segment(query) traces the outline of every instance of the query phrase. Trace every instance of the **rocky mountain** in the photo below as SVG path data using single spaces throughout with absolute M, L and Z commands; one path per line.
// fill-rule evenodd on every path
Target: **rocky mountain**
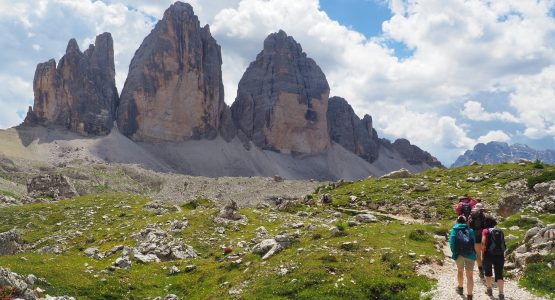
M 407 139 L 398 139 L 392 143 L 388 140 L 383 138 L 379 138 L 378 134 L 372 126 L 372 117 L 369 115 L 365 115 L 362 120 L 357 116 L 352 108 L 345 99 L 338 97 L 332 97 L 329 101 L 329 106 L 327 114 L 330 136 L 333 142 L 338 143 L 346 149 L 354 153 L 370 163 L 372 163 L 380 156 L 380 148 L 385 148 L 397 155 L 403 160 L 412 165 L 426 165 L 430 167 L 442 167 L 442 164 L 437 159 L 427 152 L 412 144 Z
M 480 143 L 475 146 L 473 150 L 468 150 L 462 155 L 458 157 L 451 167 L 455 167 L 472 164 L 470 163 L 475 162 L 484 164 L 488 164 L 504 162 L 512 162 L 520 159 L 533 160 L 539 159 L 544 162 L 555 164 L 555 150 L 537 150 L 523 144 L 516 144 L 512 145 L 502 142 L 490 142 L 486 144 Z
M 231 108 L 234 122 L 239 130 L 257 146 L 263 149 L 269 149 L 285 153 L 319 153 L 329 148 L 331 144 L 327 126 L 328 99 L 330 90 L 326 77 L 318 65 L 304 53 L 301 46 L 290 36 L 281 31 L 271 34 L 265 39 L 263 49 L 249 66 L 239 83 L 237 98 Z
M 81 52 L 74 38 L 69 41 L 65 54 L 57 66 L 54 59 L 38 65 L 34 76 L 34 106 L 30 108 L 24 123 L 28 125 L 61 125 L 77 133 L 92 135 L 107 135 L 113 126 L 118 100 L 118 93 L 115 84 L 115 75 L 113 41 L 110 33 L 104 33 L 97 36 L 94 45 L 90 45 L 86 52 Z
M 366 114 L 361 121 L 346 100 L 338 97 L 329 98 L 330 88 L 325 75 L 313 59 L 309 58 L 296 40 L 281 30 L 268 36 L 264 41 L 262 50 L 248 67 L 239 83 L 237 97 L 231 108 L 225 104 L 222 77 L 222 59 L 220 47 L 211 35 L 208 25 L 202 27 L 190 4 L 176 2 L 167 9 L 162 18 L 138 48 L 130 64 L 128 76 L 119 99 L 115 88 L 112 39 L 108 33 L 98 36 L 96 44 L 81 54 L 74 39 L 70 41 L 66 53 L 57 68 L 53 60 L 38 66 L 35 78 L 35 103 L 23 125 L 62 125 L 81 134 L 109 136 L 93 141 L 74 137 L 63 132 L 17 129 L 20 145 L 13 145 L 12 150 L 22 145 L 21 152 L 34 156 L 33 149 L 24 149 L 36 139 L 41 139 L 44 150 L 55 156 L 73 154 L 71 149 L 85 149 L 83 158 L 112 162 L 140 164 L 155 170 L 203 176 L 268 176 L 279 175 L 287 178 L 328 180 L 365 178 L 370 175 L 378 176 L 403 168 L 415 173 L 441 164 L 437 160 L 406 140 L 391 141 L 380 139 L 372 124 L 372 117 Z M 59 139 L 71 140 L 64 149 L 60 148 Z M 116 118 L 118 127 L 110 133 Z M 7 137 L 11 140 L 12 134 L 8 132 Z
M 224 91 L 221 68 L 222 62 L 220 47 L 211 35 L 208 25 L 201 28 L 197 17 L 188 3 L 176 2 L 165 11 L 163 19 L 158 22 L 153 30 L 144 40 L 131 61 L 128 76 L 121 94 L 121 103 L 118 113 L 118 127 L 123 134 L 136 141 L 183 141 L 203 138 L 214 139 L 219 133 L 227 139 L 231 139 L 235 133 L 229 108 L 224 101 Z
M 338 97 L 330 97 L 327 114 L 330 136 L 333 141 L 341 145 L 346 149 L 361 157 L 371 163 L 377 159 L 379 154 L 380 140 L 375 129 L 372 126 L 372 117 L 366 114 L 362 120 L 357 116 L 352 108 L 344 98 Z

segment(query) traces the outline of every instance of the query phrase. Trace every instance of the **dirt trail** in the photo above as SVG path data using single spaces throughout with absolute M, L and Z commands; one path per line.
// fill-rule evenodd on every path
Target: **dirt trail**
M 466 277 L 464 286 L 465 296 L 461 296 L 456 293 L 455 288 L 457 286 L 456 271 L 456 266 L 454 260 L 451 259 L 451 251 L 447 242 L 443 248 L 443 250 L 445 257 L 443 266 L 434 266 L 425 272 L 438 280 L 438 286 L 433 292 L 432 299 L 441 300 L 453 300 L 466 299 Z M 505 299 L 510 300 L 545 300 L 545 298 L 537 297 L 531 294 L 527 291 L 519 287 L 516 281 L 512 280 L 505 280 Z M 494 296 L 490 297 L 485 294 L 486 292 L 485 281 L 479 278 L 477 268 L 475 266 L 474 275 L 474 286 L 473 299 L 478 300 L 487 300 L 498 299 L 498 291 L 495 287 L 493 291 Z

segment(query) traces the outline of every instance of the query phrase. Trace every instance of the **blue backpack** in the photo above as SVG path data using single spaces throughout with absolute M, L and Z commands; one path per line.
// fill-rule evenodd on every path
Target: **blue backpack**
M 459 254 L 471 254 L 474 249 L 474 244 L 472 238 L 471 238 L 469 229 L 460 229 L 462 230 L 458 230 L 455 236 L 455 247 L 458 255 Z

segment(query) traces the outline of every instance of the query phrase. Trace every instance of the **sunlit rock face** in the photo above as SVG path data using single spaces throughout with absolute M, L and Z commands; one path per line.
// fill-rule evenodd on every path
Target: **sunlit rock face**
M 325 76 L 316 63 L 303 52 L 301 46 L 290 36 L 282 31 L 268 35 L 264 42 L 264 48 L 249 66 L 239 84 L 237 97 L 231 108 L 234 123 L 241 132 L 258 147 L 285 153 L 316 153 L 321 152 L 329 148 L 331 144 L 328 129 L 326 112 L 328 108 L 329 86 Z
M 199 21 L 190 5 L 181 2 L 177 2 L 165 11 L 163 19 L 158 22 L 153 30 L 144 40 L 132 59 L 127 80 L 122 91 L 120 107 L 118 113 L 118 126 L 121 132 L 136 141 L 185 141 L 190 139 L 215 138 L 220 134 L 229 141 L 235 134 L 229 107 L 224 103 L 224 91 L 221 68 L 222 62 L 220 47 L 212 36 L 208 26 L 200 27 Z
M 37 66 L 34 79 L 34 106 L 29 111 L 23 124 L 59 125 L 79 133 L 87 135 L 105 135 L 109 133 L 115 119 L 118 102 L 118 93 L 115 84 L 115 75 L 113 41 L 110 33 L 104 33 L 97 36 L 94 45 L 90 45 L 86 52 L 81 52 L 74 38 L 69 41 L 66 52 L 57 66 L 54 58 Z

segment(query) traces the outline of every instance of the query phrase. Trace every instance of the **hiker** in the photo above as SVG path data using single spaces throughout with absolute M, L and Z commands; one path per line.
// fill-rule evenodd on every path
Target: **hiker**
M 470 197 L 471 196 L 466 195 L 463 197 L 459 198 L 459 202 L 456 208 L 456 212 L 460 215 L 464 215 L 467 221 L 469 217 L 472 210 L 477 203 L 478 202 Z
M 478 202 L 471 211 L 468 223 L 470 228 L 475 232 L 475 238 L 476 236 L 475 245 L 475 249 L 477 256 L 476 262 L 478 266 L 479 276 L 480 278 L 484 278 L 484 275 L 482 263 L 483 259 L 482 250 L 482 231 L 486 228 L 485 221 L 486 218 L 491 218 L 491 216 L 485 214 L 485 206 L 480 202 Z
M 471 300 L 473 297 L 473 269 L 476 258 L 475 243 L 475 234 L 473 230 L 468 227 L 466 218 L 461 214 L 457 219 L 456 223 L 451 230 L 449 242 L 452 253 L 452 258 L 456 261 L 457 269 L 457 276 L 458 284 L 456 290 L 458 294 L 463 295 L 463 290 L 464 272 L 466 269 L 467 287 L 467 300 Z
M 495 279 L 499 292 L 499 299 L 504 300 L 504 282 L 503 278 L 504 258 L 504 254 L 506 247 L 503 231 L 495 226 L 498 224 L 494 218 L 486 218 L 485 224 L 487 228 L 483 230 L 482 235 L 483 266 L 486 279 L 487 295 L 491 297 L 493 295 L 492 286 L 492 275 L 495 274 Z M 494 271 L 492 274 L 492 266 Z

